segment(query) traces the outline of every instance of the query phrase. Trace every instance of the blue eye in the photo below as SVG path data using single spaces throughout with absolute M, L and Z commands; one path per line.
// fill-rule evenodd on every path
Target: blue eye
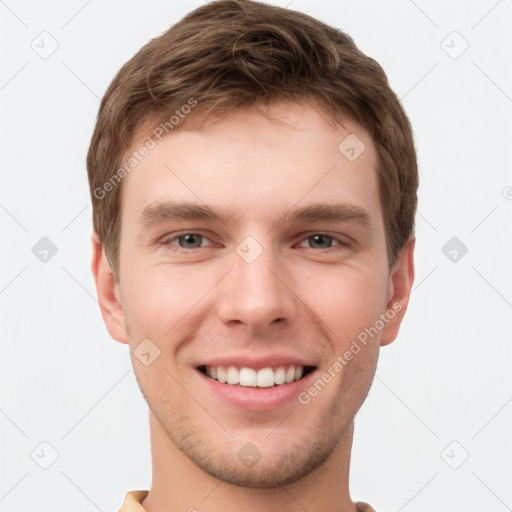
M 327 248 L 331 247 L 334 240 L 335 239 L 331 236 L 324 234 L 319 233 L 310 236 L 307 238 L 308 242 L 315 244 L 319 243 L 319 246 L 313 248 L 326 248 L 326 242 L 328 247 Z
M 303 246 L 302 244 L 305 242 L 309 243 L 309 248 L 318 249 L 328 249 L 334 246 L 346 247 L 350 244 L 340 239 L 325 233 L 318 232 L 320 233 L 315 233 L 306 237 L 300 245 Z
M 190 250 L 208 247 L 208 241 L 211 245 L 215 245 L 207 236 L 198 233 L 191 232 L 184 233 L 162 241 L 161 244 L 175 251 L 191 252 Z M 313 249 L 329 249 L 333 247 L 348 247 L 350 244 L 341 238 L 337 238 L 326 233 L 317 232 L 310 235 L 302 239 L 298 246 Z M 308 244 L 306 247 L 304 243 Z
M 186 233 L 188 234 L 180 235 L 163 243 L 170 246 L 172 241 L 177 240 L 180 248 L 185 249 L 193 249 L 198 248 L 202 246 L 202 242 L 205 238 L 203 235 L 195 233 Z

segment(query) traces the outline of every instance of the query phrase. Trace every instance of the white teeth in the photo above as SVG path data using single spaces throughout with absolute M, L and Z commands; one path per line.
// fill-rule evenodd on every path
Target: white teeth
M 255 369 L 244 367 L 240 369 L 240 377 L 239 382 L 241 386 L 251 386 L 255 387 L 257 384 L 257 378 Z
M 226 381 L 226 372 L 224 367 L 222 366 L 218 366 L 217 369 L 217 380 L 222 383 L 225 383 Z
M 226 380 L 227 384 L 229 384 L 234 385 L 239 383 L 239 373 L 236 367 L 232 366 L 231 366 L 227 368 L 226 376 Z
M 286 373 L 284 367 L 283 368 L 282 366 L 277 368 L 274 374 L 274 381 L 276 385 L 280 385 L 285 383 L 286 381 Z
M 290 366 L 279 366 L 274 369 L 270 367 L 262 368 L 258 370 L 248 367 L 238 368 L 234 366 L 224 367 L 226 366 L 206 366 L 205 371 L 206 375 L 222 383 L 247 387 L 271 387 L 299 380 L 303 376 L 304 367 L 299 365 L 292 365 Z
M 257 374 L 257 387 L 272 387 L 274 384 L 274 373 L 272 368 L 268 367 L 259 370 Z

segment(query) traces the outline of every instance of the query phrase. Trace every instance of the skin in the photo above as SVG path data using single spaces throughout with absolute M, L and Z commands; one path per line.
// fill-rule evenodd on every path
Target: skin
M 390 271 L 386 255 L 386 241 L 377 183 L 375 147 L 368 133 L 349 119 L 336 129 L 313 105 L 276 104 L 271 109 L 281 122 L 273 122 L 254 109 L 239 110 L 199 128 L 181 128 L 166 136 L 123 181 L 123 195 L 119 281 L 115 281 L 97 235 L 93 234 L 93 270 L 103 317 L 110 335 L 119 342 L 129 344 L 135 375 L 149 407 L 153 470 L 152 488 L 142 504 L 148 512 L 167 510 L 232 511 L 242 508 L 246 511 L 356 511 L 348 487 L 354 416 L 368 395 L 381 347 L 395 340 L 407 305 L 414 277 L 412 237 Z M 275 410 L 243 411 L 207 391 L 194 364 L 217 355 L 283 353 L 314 361 L 319 378 L 364 330 L 395 305 L 399 310 L 307 405 L 293 399 Z M 205 204 L 235 215 L 228 223 L 199 220 L 175 220 L 143 229 L 137 222 L 144 207 L 169 199 Z M 280 215 L 296 206 L 315 204 L 351 204 L 367 211 L 370 225 L 352 221 L 277 222 Z M 348 134 L 355 134 L 367 147 L 352 163 L 337 148 Z M 249 265 L 235 249 L 249 235 L 264 249 L 260 256 Z M 146 338 L 159 348 L 160 355 L 147 367 L 134 356 L 134 350 Z M 241 462 L 236 453 L 249 441 L 263 454 L 251 468 Z M 175 238 L 188 232 L 205 235 L 188 241 Z M 317 233 L 328 233 L 327 238 L 310 238 Z

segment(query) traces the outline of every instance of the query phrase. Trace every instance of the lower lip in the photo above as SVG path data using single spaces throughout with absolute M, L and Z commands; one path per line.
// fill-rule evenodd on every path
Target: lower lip
M 266 411 L 276 409 L 283 406 L 293 400 L 297 400 L 298 395 L 308 387 L 317 370 L 313 370 L 304 377 L 297 381 L 267 388 L 261 388 L 238 386 L 222 383 L 207 376 L 200 371 L 196 370 L 204 384 L 216 395 L 240 409 L 250 411 Z

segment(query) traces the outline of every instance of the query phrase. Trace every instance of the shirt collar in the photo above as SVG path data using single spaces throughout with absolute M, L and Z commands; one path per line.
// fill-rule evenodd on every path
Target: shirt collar
M 126 493 L 125 499 L 123 504 L 119 510 L 119 512 L 145 512 L 140 502 L 148 495 L 149 491 L 147 490 L 134 490 Z

